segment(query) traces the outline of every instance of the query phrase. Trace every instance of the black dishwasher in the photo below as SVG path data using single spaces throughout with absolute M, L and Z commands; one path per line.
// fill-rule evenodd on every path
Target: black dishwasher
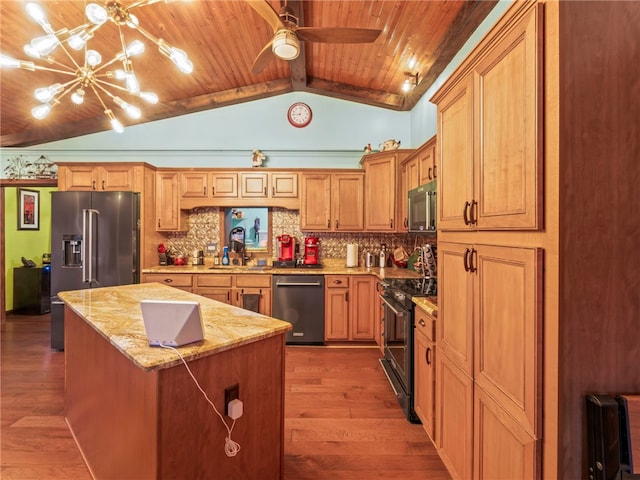
M 311 345 L 324 343 L 324 275 L 273 275 L 272 286 L 272 317 L 290 322 L 294 328 L 287 333 L 286 344 L 304 344 Z

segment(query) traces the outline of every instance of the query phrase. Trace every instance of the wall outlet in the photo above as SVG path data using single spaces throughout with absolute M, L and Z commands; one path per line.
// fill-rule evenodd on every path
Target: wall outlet
M 225 388 L 225 414 L 229 417 L 229 404 L 232 400 L 239 399 L 239 384 L 235 384 L 235 385 Z

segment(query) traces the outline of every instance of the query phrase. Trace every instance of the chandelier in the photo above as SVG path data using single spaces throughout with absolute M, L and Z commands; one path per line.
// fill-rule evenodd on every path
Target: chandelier
M 35 89 L 34 96 L 41 103 L 30 111 L 36 119 L 44 119 L 51 111 L 69 93 L 72 102 L 78 105 L 83 104 L 86 91 L 91 91 L 97 98 L 114 131 L 121 132 L 125 128 L 105 102 L 105 98 L 124 110 L 130 118 L 139 119 L 142 113 L 138 107 L 122 99 L 117 93 L 123 92 L 134 98 L 143 100 L 154 105 L 159 101 L 155 93 L 142 91 L 134 70 L 132 58 L 144 52 L 146 44 L 137 39 L 126 45 L 123 26 L 135 30 L 158 47 L 161 54 L 169 58 L 181 72 L 189 74 L 193 71 L 193 65 L 185 52 L 170 45 L 161 38 L 157 38 L 140 26 L 138 19 L 130 10 L 152 4 L 162 0 L 138 0 L 126 7 L 117 0 L 101 3 L 88 3 L 85 7 L 87 22 L 72 29 L 62 28 L 56 31 L 49 23 L 41 6 L 32 2 L 26 4 L 26 13 L 43 28 L 45 35 L 34 38 L 23 49 L 28 56 L 46 63 L 47 65 L 36 65 L 34 61 L 18 60 L 0 53 L 0 67 L 53 72 L 71 77 L 68 81 Z M 95 32 L 109 22 L 117 27 L 122 50 L 114 55 L 112 59 L 103 64 L 101 53 L 88 47 L 88 43 L 94 36 Z M 63 63 L 53 58 L 52 54 L 57 48 L 66 55 L 67 62 Z M 72 50 L 84 52 L 83 58 L 79 63 L 72 54 Z

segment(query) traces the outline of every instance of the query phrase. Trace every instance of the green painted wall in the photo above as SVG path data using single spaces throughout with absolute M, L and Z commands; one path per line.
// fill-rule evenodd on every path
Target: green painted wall
M 14 285 L 13 278 L 13 268 L 22 266 L 21 257 L 33 260 L 38 266 L 42 266 L 42 253 L 51 253 L 51 197 L 50 193 L 57 190 L 57 188 L 49 188 L 29 187 L 28 190 L 36 190 L 40 192 L 40 230 L 18 230 L 18 187 L 6 187 L 5 192 L 5 279 L 6 311 L 13 310 L 13 296 L 14 288 L 20 288 L 20 285 Z

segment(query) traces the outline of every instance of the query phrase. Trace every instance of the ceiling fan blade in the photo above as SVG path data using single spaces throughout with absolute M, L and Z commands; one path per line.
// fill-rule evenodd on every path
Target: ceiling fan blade
M 313 42 L 326 43 L 372 43 L 377 39 L 381 32 L 380 30 L 357 28 L 309 27 L 299 27 L 293 29 L 300 40 Z
M 255 59 L 251 70 L 253 74 L 257 74 L 264 70 L 268 64 L 274 57 L 272 51 L 272 41 L 269 41 L 261 51 Z
M 281 29 L 286 29 L 286 28 L 279 15 L 273 8 L 266 0 L 245 0 L 250 7 L 255 11 L 264 19 L 268 22 L 272 29 L 274 33 Z

